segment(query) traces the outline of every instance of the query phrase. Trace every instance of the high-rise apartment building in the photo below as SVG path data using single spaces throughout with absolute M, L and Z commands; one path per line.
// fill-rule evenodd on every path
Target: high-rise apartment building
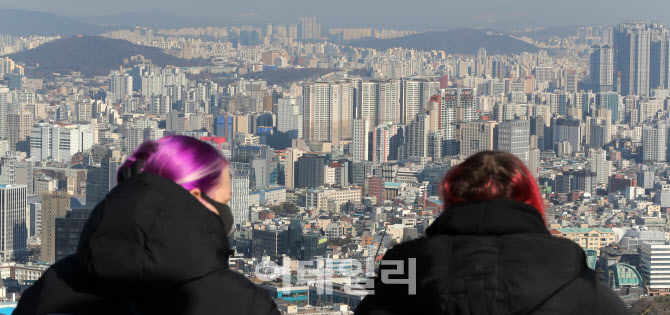
M 250 178 L 248 173 L 233 171 L 231 175 L 231 190 L 232 194 L 230 202 L 235 224 L 244 224 L 250 220 L 249 213 L 249 194 Z
M 345 139 L 351 139 L 353 129 L 354 87 L 352 83 L 348 82 L 317 82 L 314 83 L 303 85 L 303 136 L 307 141 L 320 142 L 335 142 Z
M 548 82 L 552 80 L 553 72 L 553 71 L 552 67 L 544 66 L 537 66 L 539 67 L 535 67 L 534 72 L 536 81 L 539 82 Z
M 580 120 L 571 118 L 560 118 L 553 120 L 553 143 L 560 143 L 566 141 L 568 142 L 571 148 L 572 152 L 578 152 L 581 145 L 581 135 Z
M 295 189 L 297 182 L 297 168 L 298 158 L 303 155 L 304 151 L 295 148 L 291 148 L 287 150 L 284 168 L 284 175 L 285 177 L 284 182 L 287 189 Z
M 668 125 L 662 121 L 654 125 L 643 125 L 642 132 L 642 143 L 643 163 L 653 163 L 658 162 L 662 163 L 666 162 L 667 158 Z
M 612 47 L 608 45 L 595 45 L 591 47 L 590 64 L 591 88 L 595 92 L 608 92 L 613 91 L 614 87 L 613 81 L 614 79 L 614 57 Z
M 132 97 L 133 87 L 133 77 L 128 74 L 129 73 L 122 74 L 118 71 L 111 71 L 109 78 L 109 90 L 114 96 L 117 100 L 123 100 L 129 97 Z
M 374 80 L 372 81 L 359 81 L 356 85 L 356 95 L 357 119 L 369 119 L 372 125 L 376 126 L 384 122 L 400 123 L 403 119 L 403 112 L 401 94 L 401 81 L 397 80 Z M 419 100 L 411 101 L 413 108 L 417 107 Z
M 434 109 L 415 116 L 407 128 L 405 134 L 406 139 L 405 144 L 405 158 L 422 157 L 430 157 L 434 159 L 440 158 L 442 154 L 443 131 L 439 129 L 438 119 L 439 117 L 438 111 Z
M 351 148 L 352 156 L 353 161 L 370 161 L 370 146 L 371 140 L 370 136 L 372 131 L 371 126 L 370 120 L 366 119 L 355 119 L 354 122 L 353 140 L 351 144 Z
M 281 98 L 278 100 L 277 115 L 277 130 L 280 132 L 289 133 L 291 138 L 303 138 L 303 133 L 302 98 Z
M 317 23 L 316 18 L 314 17 L 303 17 L 299 19 L 297 27 L 297 34 L 299 39 L 319 39 L 321 36 L 321 25 Z
M 443 154 L 449 156 L 457 154 L 458 148 L 456 141 L 456 122 L 468 122 L 476 120 L 476 107 L 477 101 L 474 89 L 448 88 L 450 89 L 440 89 L 439 95 L 431 99 L 432 106 L 437 110 L 438 116 L 438 130 L 443 131 L 443 137 L 444 141 Z
M 607 184 L 609 180 L 611 173 L 611 161 L 607 161 L 607 152 L 601 148 L 595 150 L 590 150 L 590 155 L 591 171 L 596 173 L 596 180 L 597 184 Z
M 621 97 L 618 93 L 614 92 L 603 92 L 596 94 L 596 108 L 602 108 L 607 109 L 611 111 L 611 122 L 616 123 L 620 121 L 621 115 L 619 111 L 619 106 L 622 102 Z
M 9 89 L 5 86 L 0 86 L 0 139 L 5 139 L 8 137 L 7 132 L 7 116 L 11 111 L 10 104 L 8 101 L 9 93 Z
M 10 144 L 10 150 L 15 151 L 19 151 L 29 153 L 30 151 L 30 145 L 28 141 L 28 137 L 31 131 L 33 119 L 32 115 L 28 112 L 11 112 L 6 116 L 7 128 L 7 134 Z
M 81 100 L 76 102 L 74 110 L 75 111 L 74 115 L 76 120 L 82 122 L 86 122 L 90 121 L 92 117 L 92 113 L 93 105 L 95 101 L 93 100 L 87 99 L 85 100 Z
M 404 142 L 404 128 L 397 124 L 387 122 L 389 123 L 383 123 L 374 129 L 373 142 L 373 162 L 379 163 L 394 160 L 398 160 L 398 154 L 401 147 Z
M 668 52 L 668 31 L 662 23 L 656 22 L 648 24 L 642 21 L 629 21 L 621 24 L 614 31 L 614 47 L 615 71 L 621 72 L 620 94 L 624 96 L 633 94 L 644 97 L 649 95 L 651 89 L 659 88 L 668 88 L 668 66 L 670 59 Z

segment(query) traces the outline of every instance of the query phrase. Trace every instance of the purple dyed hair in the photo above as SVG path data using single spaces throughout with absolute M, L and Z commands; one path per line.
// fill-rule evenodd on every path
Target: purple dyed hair
M 222 170 L 229 165 L 229 161 L 225 159 L 221 153 L 212 146 L 205 142 L 191 137 L 178 135 L 170 135 L 155 141 L 145 141 L 138 147 L 119 169 L 119 172 L 128 167 L 139 157 L 144 161 L 142 171 L 167 178 L 180 185 L 187 190 L 198 188 L 205 193 L 209 193 L 219 182 Z

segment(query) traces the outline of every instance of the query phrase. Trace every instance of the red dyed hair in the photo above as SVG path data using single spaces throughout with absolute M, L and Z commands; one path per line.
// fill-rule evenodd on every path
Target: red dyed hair
M 536 181 L 522 161 L 512 154 L 502 151 L 484 151 L 473 155 L 460 164 L 452 168 L 444 177 L 441 184 L 441 192 L 446 209 L 452 205 L 468 201 L 502 199 L 511 199 L 531 205 L 545 218 L 544 205 Z

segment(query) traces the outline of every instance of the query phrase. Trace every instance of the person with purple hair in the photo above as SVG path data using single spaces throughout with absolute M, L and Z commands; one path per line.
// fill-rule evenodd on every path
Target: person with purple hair
M 83 229 L 76 254 L 63 258 L 48 269 L 40 279 L 22 295 L 14 314 L 279 314 L 276 305 L 265 291 L 257 287 L 240 273 L 229 270 L 228 261 L 231 254 L 228 238 L 233 228 L 233 217 L 227 204 L 231 198 L 229 163 L 214 147 L 202 141 L 186 136 L 167 136 L 157 141 L 143 142 L 118 170 L 118 185 L 95 207 Z

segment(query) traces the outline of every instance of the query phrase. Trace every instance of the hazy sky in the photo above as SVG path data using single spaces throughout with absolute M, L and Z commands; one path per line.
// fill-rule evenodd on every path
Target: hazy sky
M 354 27 L 363 26 L 426 30 L 465 27 L 488 27 L 500 29 L 520 29 L 524 27 L 539 27 L 569 25 L 592 25 L 615 24 L 625 19 L 643 19 L 670 22 L 670 0 L 571 0 L 555 1 L 533 0 L 474 0 L 456 1 L 434 0 L 340 0 L 336 1 L 312 0 L 239 0 L 235 1 L 197 0 L 170 1 L 156 0 L 0 0 L 0 6 L 41 11 L 74 17 L 81 16 L 97 16 L 138 11 L 154 11 L 187 18 L 226 21 L 234 20 L 252 23 L 295 23 L 298 16 L 314 16 L 326 27 Z

